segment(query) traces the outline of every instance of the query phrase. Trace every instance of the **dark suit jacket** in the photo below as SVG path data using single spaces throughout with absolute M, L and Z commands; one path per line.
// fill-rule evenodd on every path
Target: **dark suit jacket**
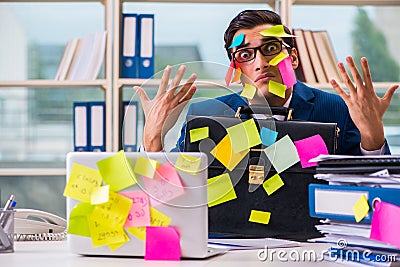
M 336 153 L 346 155 L 361 155 L 360 144 L 360 133 L 354 124 L 351 118 L 347 107 L 344 101 L 337 95 L 329 93 L 313 88 L 309 87 L 298 81 L 294 86 L 292 99 L 289 107 L 294 108 L 293 119 L 320 122 L 336 122 L 340 130 L 338 141 L 338 147 Z M 247 105 L 247 100 L 238 94 L 232 94 L 192 104 L 191 104 L 188 111 L 188 115 L 215 116 L 233 116 L 239 106 Z M 183 125 L 179 139 L 175 150 L 183 151 L 184 145 L 184 138 L 187 125 Z M 390 154 L 389 146 L 385 143 L 385 154 Z

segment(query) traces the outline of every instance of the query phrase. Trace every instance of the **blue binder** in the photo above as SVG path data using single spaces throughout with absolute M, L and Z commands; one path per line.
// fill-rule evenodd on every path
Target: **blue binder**
M 138 69 L 139 47 L 140 42 L 138 38 L 140 37 L 138 34 L 138 14 L 122 14 L 122 28 L 120 46 L 120 78 L 138 78 Z
M 132 152 L 137 151 L 137 133 L 138 111 L 138 101 L 123 101 L 122 110 L 121 115 L 122 113 L 122 147 L 125 152 Z
M 89 151 L 105 152 L 105 149 L 106 131 L 105 124 L 105 102 L 89 102 L 90 118 L 90 146 Z
M 90 147 L 90 111 L 89 107 L 88 102 L 73 102 L 73 135 L 74 151 L 89 151 Z
M 394 188 L 380 188 L 360 186 L 332 185 L 316 184 L 309 184 L 309 202 L 310 216 L 320 218 L 324 218 L 336 220 L 356 222 L 354 217 L 352 208 L 359 198 L 364 194 L 366 196 L 370 208 L 369 213 L 361 222 L 370 223 L 372 218 L 373 209 L 372 208 L 375 200 L 380 200 L 400 206 L 400 189 Z
M 139 54 L 140 52 L 139 61 L 139 78 L 151 78 L 154 74 L 154 14 L 139 14 L 138 17 L 138 33 L 140 37 L 140 45 Z

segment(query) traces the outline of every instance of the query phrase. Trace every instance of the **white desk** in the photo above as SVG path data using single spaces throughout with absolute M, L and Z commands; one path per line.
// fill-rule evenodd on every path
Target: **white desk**
M 275 253 L 273 260 L 268 259 L 264 262 L 259 260 L 257 254 L 258 250 L 250 250 L 232 251 L 204 260 L 161 261 L 146 261 L 142 258 L 112 257 L 92 257 L 76 255 L 69 252 L 67 241 L 39 242 L 26 241 L 28 242 L 15 242 L 15 253 L 0 253 L 0 267 L 11 267 L 93 267 L 139 267 L 143 266 L 147 267 L 158 266 L 166 267 L 185 266 L 198 267 L 202 266 L 213 267 L 227 266 L 238 267 L 269 266 L 271 265 L 276 266 L 288 265 L 305 266 L 315 265 L 334 266 L 339 266 L 339 264 L 322 261 L 293 261 L 286 254 L 287 262 L 280 261 Z M 327 244 L 311 244 L 304 243 L 301 247 L 281 249 L 275 249 L 277 254 L 281 250 L 292 253 L 292 259 L 298 251 L 301 254 L 303 250 L 313 250 L 318 253 L 330 246 Z

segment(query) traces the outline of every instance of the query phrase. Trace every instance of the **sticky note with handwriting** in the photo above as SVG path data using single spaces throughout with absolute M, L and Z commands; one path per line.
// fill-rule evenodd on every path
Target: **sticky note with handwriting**
M 88 223 L 87 215 L 92 213 L 95 206 L 87 203 L 78 203 L 72 210 L 69 216 L 68 229 L 68 234 L 72 234 L 82 236 L 90 237 L 90 231 Z
M 264 224 L 269 224 L 271 213 L 269 212 L 260 211 L 256 210 L 251 210 L 251 215 L 250 213 L 249 221 L 252 222 Z
M 371 229 L 370 238 L 376 240 L 384 242 L 395 246 L 400 249 L 400 228 L 397 226 L 400 221 L 400 206 L 385 202 L 381 201 L 377 201 L 374 205 L 374 210 L 371 223 Z
M 230 127 L 226 129 L 228 133 L 232 146 L 234 153 L 237 153 L 250 148 L 259 144 L 261 144 L 261 139 L 257 127 L 253 118 L 236 125 Z
M 99 161 L 97 163 L 98 168 L 105 183 L 110 185 L 110 190 L 115 192 L 126 188 L 135 184 L 136 182 L 136 177 L 134 173 L 133 174 L 132 164 L 131 160 L 127 157 L 125 155 L 124 151 L 120 151 L 112 156 Z
M 100 204 L 108 202 L 109 198 L 109 194 L 110 186 L 108 185 L 104 185 L 106 186 L 97 187 L 92 190 L 91 199 L 91 201 L 90 201 L 92 205 Z
M 209 137 L 209 127 L 207 126 L 208 127 L 204 127 L 193 129 L 192 128 L 189 132 L 190 136 L 190 142 L 194 142 L 199 141 L 201 140 Z
M 297 82 L 294 70 L 292 66 L 292 58 L 290 57 L 285 58 L 285 59 L 278 63 L 278 68 L 281 74 L 282 80 L 284 85 L 288 88 L 289 88 L 295 84 Z
M 285 98 L 286 86 L 283 84 L 281 84 L 272 80 L 269 80 L 269 87 L 268 91 L 271 93 L 276 95 L 282 98 Z
M 249 99 L 253 99 L 254 95 L 256 94 L 257 88 L 254 86 L 246 83 L 243 89 L 241 94 L 240 95 L 240 96 L 245 97 Z
M 369 206 L 368 202 L 367 197 L 363 194 L 357 201 L 353 206 L 353 211 L 355 219 L 357 223 L 359 222 L 366 217 L 369 211 Z
M 180 154 L 175 163 L 175 168 L 180 171 L 186 172 L 190 174 L 197 174 L 199 171 L 201 164 L 201 159 L 196 157 L 193 157 L 188 155 Z
M 90 203 L 91 193 L 94 188 L 101 186 L 102 178 L 98 170 L 74 163 L 66 186 L 63 195 L 86 203 Z
M 109 194 L 109 201 L 105 203 L 96 205 L 94 210 L 101 210 L 103 217 L 97 219 L 102 220 L 106 223 L 111 227 L 123 227 L 129 214 L 133 201 L 129 198 L 117 193 L 110 191 Z M 97 213 L 100 214 L 100 212 Z
M 229 135 L 225 135 L 225 137 L 209 152 L 217 159 L 230 171 L 232 171 L 247 154 L 248 156 L 249 149 L 246 149 L 240 152 L 236 153 L 234 153 L 232 148 L 231 141 L 229 137 Z
M 180 260 L 181 255 L 180 244 L 180 237 L 178 231 L 173 227 L 165 227 L 151 226 L 146 228 L 146 237 L 145 256 L 145 260 L 172 260 L 176 261 Z
M 317 166 L 317 162 L 309 162 L 309 160 L 318 156 L 321 154 L 329 154 L 327 147 L 324 141 L 321 136 L 319 134 L 300 140 L 294 142 L 295 145 L 299 156 L 302 167 L 305 168 L 315 166 Z
M 286 135 L 270 146 L 264 149 L 265 153 L 277 172 L 280 173 L 284 171 L 295 164 L 300 161 L 296 148 L 293 142 L 288 135 Z
M 264 190 L 266 191 L 269 196 L 284 185 L 284 183 L 279 175 L 280 174 L 275 174 L 264 182 L 263 185 Z
M 230 176 L 228 173 L 224 173 L 224 174 L 214 177 L 208 179 L 208 206 L 210 207 L 221 204 L 223 203 L 237 198 L 233 185 L 231 181 Z
M 148 195 L 142 191 L 136 191 L 132 192 L 121 192 L 120 194 L 129 198 L 132 199 L 132 205 L 125 223 L 124 228 L 133 227 L 143 226 L 147 226 L 151 224 L 150 217 L 150 204 Z
M 137 159 L 134 169 L 134 171 L 137 175 L 138 174 L 145 176 L 149 178 L 153 178 L 154 176 L 155 171 L 160 164 L 157 160 L 149 159 L 151 158 L 139 156 Z

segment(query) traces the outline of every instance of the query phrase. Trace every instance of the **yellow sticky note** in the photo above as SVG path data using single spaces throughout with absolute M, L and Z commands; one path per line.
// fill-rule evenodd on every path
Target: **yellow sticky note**
M 255 210 L 251 210 L 251 212 L 249 220 L 251 222 L 259 223 L 264 224 L 269 224 L 269 222 L 271 214 L 270 212 L 267 212 Z
M 257 88 L 254 86 L 246 83 L 241 94 L 241 96 L 245 97 L 249 99 L 253 99 L 254 96 L 256 92 Z
M 285 98 L 286 86 L 283 84 L 278 83 L 272 80 L 269 80 L 269 92 L 278 96 L 282 98 Z
M 293 142 L 288 135 L 286 135 L 270 146 L 263 150 L 265 153 L 277 172 L 280 173 L 284 171 L 293 165 L 300 161 L 300 159 L 298 155 L 297 150 Z
M 117 193 L 110 191 L 109 194 L 109 201 L 105 203 L 101 204 L 95 206 L 95 211 L 103 216 L 101 218 L 97 218 L 98 220 L 113 227 L 123 227 L 129 214 L 133 201 L 129 198 L 121 195 Z
M 250 148 L 257 145 L 261 144 L 261 139 L 257 127 L 253 118 L 228 128 L 227 129 L 228 135 L 229 135 L 232 146 L 234 153 L 237 153 Z
M 150 207 L 151 222 L 151 226 L 169 226 L 171 219 L 170 217 L 156 209 L 152 207 Z M 144 242 L 146 239 L 146 227 L 144 226 L 142 227 L 137 227 L 127 228 L 127 231 Z
M 232 79 L 231 83 L 234 83 L 239 81 L 241 76 L 241 70 L 240 68 L 236 68 L 234 74 L 233 78 Z
M 139 156 L 137 160 L 134 168 L 134 172 L 141 175 L 145 176 L 149 178 L 153 178 L 156 170 L 160 164 L 158 161 L 148 158 L 140 156 Z
M 192 129 L 189 131 L 190 137 L 190 142 L 195 142 L 209 137 L 209 127 L 200 127 L 202 128 Z
M 246 149 L 240 152 L 236 153 L 233 152 L 232 148 L 231 141 L 228 135 L 226 135 L 210 152 L 213 156 L 219 160 L 229 171 L 232 171 L 243 158 L 248 154 L 249 150 L 250 149 Z
M 275 174 L 264 182 L 263 185 L 264 190 L 266 191 L 269 196 L 285 184 L 284 183 L 279 175 L 280 174 Z
M 90 196 L 93 189 L 101 186 L 102 178 L 100 174 L 97 170 L 81 165 L 74 163 L 71 171 L 69 179 L 64 191 L 64 195 L 83 202 L 90 203 Z
M 280 53 L 272 59 L 270 60 L 269 64 L 273 66 L 275 66 L 288 57 L 289 57 L 289 54 L 287 54 L 280 52 L 282 53 Z
M 277 25 L 270 27 L 259 32 L 260 34 L 264 36 L 279 37 L 298 37 L 290 34 L 287 34 L 284 30 L 284 26 L 282 25 Z
M 354 216 L 357 223 L 359 222 L 366 217 L 369 211 L 369 206 L 368 202 L 367 197 L 363 194 L 354 205 L 353 208 Z
M 108 202 L 109 198 L 109 191 L 110 187 L 109 185 L 105 185 L 105 186 L 94 188 L 92 191 L 91 197 L 91 201 L 90 201 L 92 205 L 100 204 Z
M 224 174 L 211 178 L 208 179 L 208 206 L 210 207 L 221 204 L 223 203 L 237 198 L 234 188 L 229 175 L 228 173 L 224 173 Z
M 180 171 L 187 172 L 187 173 L 194 174 L 198 173 L 198 172 L 200 168 L 201 162 L 200 158 L 198 158 L 186 155 L 180 154 L 175 163 L 175 168 Z
M 130 159 L 126 157 L 123 151 L 119 151 L 118 153 L 112 156 L 99 161 L 97 163 L 98 168 L 105 183 L 110 185 L 110 190 L 116 192 L 114 191 L 119 191 L 135 184 L 136 182 L 136 177 L 132 170 L 132 164 Z
M 125 240 L 124 241 L 120 243 L 116 243 L 110 244 L 108 245 L 111 251 L 115 251 L 116 250 L 126 243 L 130 240 L 128 235 L 124 232 L 123 236 Z
M 94 206 L 90 204 L 86 203 L 78 203 L 72 210 L 69 216 L 68 229 L 68 234 L 72 234 L 81 236 L 85 236 L 90 237 L 90 232 L 87 217 L 88 214 L 92 213 Z

